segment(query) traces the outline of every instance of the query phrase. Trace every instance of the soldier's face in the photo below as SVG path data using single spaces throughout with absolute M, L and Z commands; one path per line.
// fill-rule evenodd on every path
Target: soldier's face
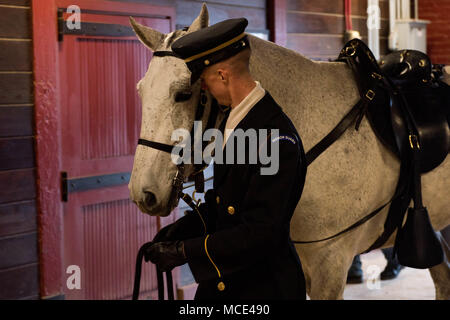
M 205 69 L 202 74 L 200 78 L 202 82 L 202 88 L 209 91 L 214 97 L 218 102 L 220 104 L 226 106 L 231 106 L 231 98 L 228 85 L 228 80 L 226 75 L 222 69 L 212 66 Z

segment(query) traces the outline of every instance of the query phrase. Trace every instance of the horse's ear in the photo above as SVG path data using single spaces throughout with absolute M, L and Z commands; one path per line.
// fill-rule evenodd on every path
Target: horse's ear
M 208 27 L 209 23 L 209 15 L 207 7 L 205 3 L 203 3 L 202 6 L 201 11 L 199 15 L 193 22 L 189 28 L 187 32 L 189 33 L 192 32 Z
M 140 24 L 136 22 L 134 18 L 130 16 L 129 18 L 131 26 L 132 26 L 134 31 L 141 42 L 150 49 L 150 50 L 155 51 L 158 46 L 162 43 L 165 37 L 165 35 L 153 29 Z

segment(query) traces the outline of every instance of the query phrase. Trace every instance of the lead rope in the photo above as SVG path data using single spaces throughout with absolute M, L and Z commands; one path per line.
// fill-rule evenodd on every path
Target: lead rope
M 152 246 L 154 242 L 147 242 L 139 249 L 136 261 L 135 274 L 133 290 L 132 300 L 138 300 L 139 298 L 140 287 L 142 268 L 142 261 L 144 258 L 146 250 Z M 181 199 L 187 203 L 198 215 L 201 220 L 204 227 L 206 237 L 205 240 L 205 249 L 208 257 L 210 261 L 218 272 L 219 278 L 221 278 L 221 274 L 216 265 L 211 258 L 208 253 L 206 245 L 209 236 L 207 233 L 207 229 L 206 224 L 198 208 L 198 204 L 187 194 L 180 191 Z M 158 300 L 164 300 L 164 287 L 163 272 L 156 265 L 157 272 L 158 294 Z M 173 279 L 171 271 L 166 271 L 167 294 L 168 300 L 174 300 L 173 287 Z M 223 282 L 220 282 L 218 286 L 220 288 L 224 288 Z
M 173 183 L 175 191 L 200 217 L 204 226 L 206 235 L 206 225 L 198 209 L 198 203 L 194 203 L 189 195 L 185 194 L 181 191 L 184 178 L 184 166 L 179 166 Z M 140 247 L 139 252 L 138 251 L 135 273 L 135 275 L 132 300 L 138 300 L 141 276 L 142 260 L 144 257 L 145 252 L 153 243 L 149 242 Z M 139 144 L 165 152 L 171 153 L 173 146 L 166 144 L 140 138 L 138 141 Z M 203 192 L 204 185 L 205 179 L 204 181 L 203 170 L 207 167 L 205 166 L 199 170 L 195 168 L 196 175 L 194 175 L 196 191 Z M 208 119 L 207 128 L 212 127 L 214 119 L 217 115 L 219 107 L 217 101 L 214 99 L 211 105 L 210 114 Z M 158 296 L 159 300 L 164 300 L 164 285 L 162 273 L 157 267 L 158 291 Z M 196 111 L 196 121 L 203 113 L 206 102 L 206 96 L 202 88 L 200 95 L 200 99 L 198 107 Z M 168 286 L 168 300 L 174 300 L 173 291 L 173 284 L 171 270 L 165 273 Z M 178 58 L 180 57 L 171 51 L 155 51 L 152 55 L 161 57 L 170 56 Z
M 138 252 L 136 263 L 135 272 L 132 300 L 138 300 L 139 298 L 140 287 L 142 266 L 142 261 L 144 258 L 145 252 L 154 242 L 148 242 L 141 246 Z M 160 300 L 164 300 L 164 287 L 163 272 L 157 267 L 158 298 Z M 167 292 L 168 300 L 174 300 L 173 285 L 173 280 L 171 271 L 166 271 Z
M 192 197 L 187 194 L 182 192 L 183 188 L 182 186 L 184 179 L 184 165 L 182 164 L 178 166 L 177 173 L 173 181 L 173 189 L 183 201 L 197 213 L 202 222 L 205 232 L 205 248 L 208 237 L 206 224 L 198 208 L 199 202 L 193 200 Z M 145 252 L 154 242 L 148 242 L 141 246 L 138 252 L 136 264 L 132 300 L 138 300 L 139 295 L 142 269 L 142 261 L 144 258 Z M 194 193 L 197 191 L 204 192 L 204 183 L 205 181 L 203 172 L 208 166 L 200 166 L 201 168 L 196 167 L 195 172 L 191 175 L 195 179 L 194 183 L 195 187 Z M 166 152 L 171 152 L 173 146 L 143 139 L 139 139 L 137 143 Z M 213 121 L 217 116 L 219 109 L 219 107 L 215 98 L 212 102 L 206 130 L 214 125 Z M 157 266 L 158 298 L 160 300 L 164 300 L 164 288 L 163 273 Z M 168 300 L 174 300 L 173 287 L 173 280 L 171 271 L 166 271 L 167 292 Z M 203 114 L 206 101 L 206 95 L 202 89 L 200 96 L 199 107 L 196 112 L 196 119 L 201 117 Z M 215 264 L 207 253 L 209 259 L 218 272 L 220 279 L 221 276 Z M 223 282 L 219 282 L 219 287 L 224 287 Z

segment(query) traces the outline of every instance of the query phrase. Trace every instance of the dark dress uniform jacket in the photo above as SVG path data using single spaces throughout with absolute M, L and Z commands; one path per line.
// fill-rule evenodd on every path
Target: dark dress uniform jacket
M 306 162 L 301 140 L 293 124 L 267 91 L 265 96 L 252 108 L 236 127 L 234 133 L 239 128 L 244 129 L 279 129 L 279 169 L 275 175 L 260 175 L 261 163 L 253 164 L 214 164 L 214 189 L 205 193 L 205 203 L 200 211 L 204 222 L 197 213 L 192 211 L 176 222 L 183 236 L 188 263 L 195 279 L 199 284 L 195 299 L 306 299 L 304 277 L 299 258 L 290 239 L 290 221 L 303 189 L 306 172 Z M 276 142 L 270 137 L 264 141 L 258 141 L 258 145 Z M 235 134 L 229 136 L 225 149 Z

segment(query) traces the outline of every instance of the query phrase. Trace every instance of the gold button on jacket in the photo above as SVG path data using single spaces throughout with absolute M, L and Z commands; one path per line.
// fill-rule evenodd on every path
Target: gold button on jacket
M 235 213 L 235 210 L 233 206 L 229 206 L 228 209 L 227 208 L 229 214 L 232 215 Z
M 218 283 L 217 287 L 219 291 L 223 291 L 225 289 L 225 285 L 222 281 Z

